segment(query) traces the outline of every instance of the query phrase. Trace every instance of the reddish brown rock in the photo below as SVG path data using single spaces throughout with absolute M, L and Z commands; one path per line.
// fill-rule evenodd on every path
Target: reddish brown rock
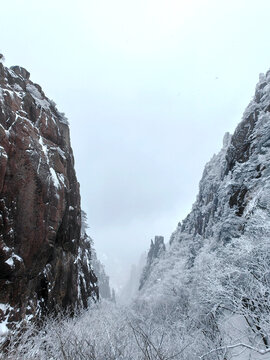
M 7 69 L 0 62 L 0 311 L 0 321 L 8 318 L 9 323 L 37 314 L 41 314 L 61 308 L 74 307 L 82 303 L 86 306 L 88 297 L 97 296 L 96 279 L 89 265 L 90 250 L 86 259 L 84 239 L 80 237 L 81 215 L 79 185 L 76 178 L 73 155 L 70 144 L 68 123 L 63 115 L 58 112 L 54 103 L 45 96 L 40 86 L 31 82 L 29 72 L 18 66 Z M 79 255 L 82 251 L 85 257 L 82 261 Z

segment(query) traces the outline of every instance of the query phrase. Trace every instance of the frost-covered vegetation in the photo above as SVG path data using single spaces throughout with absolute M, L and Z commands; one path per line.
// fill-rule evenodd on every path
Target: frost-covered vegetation
M 260 78 L 255 94 L 233 136 L 226 134 L 222 150 L 206 165 L 200 185 L 199 193 L 191 212 L 183 222 L 179 223 L 166 250 L 162 240 L 152 243 L 137 297 L 127 306 L 120 306 L 104 300 L 73 317 L 63 316 L 47 319 L 39 327 L 29 324 L 25 325 L 24 331 L 10 334 L 2 360 L 62 359 L 114 360 L 194 360 L 198 359 L 219 360 L 249 360 L 270 359 L 270 171 L 270 73 Z
M 158 311 L 150 307 L 137 309 L 131 308 L 119 307 L 111 303 L 104 303 L 96 306 L 72 319 L 67 317 L 48 320 L 42 330 L 29 326 L 19 339 L 14 335 L 10 340 L 10 356 L 5 355 L 3 359 L 69 359 L 112 359 L 128 359 L 132 360 L 139 359 L 162 359 L 177 358 L 184 351 L 186 346 L 181 326 L 173 321 L 173 315 L 165 306 L 159 309 L 158 314 L 148 312 Z
M 270 270 L 269 266 L 270 258 L 269 245 L 266 238 L 256 239 L 243 237 L 232 242 L 212 256 L 214 250 L 210 243 L 203 246 L 190 272 L 181 270 L 181 256 L 178 252 L 179 271 L 161 288 L 152 288 L 151 298 L 146 290 L 131 305 L 124 307 L 105 301 L 95 305 L 72 318 L 63 316 L 46 320 L 42 327 L 38 328 L 28 324 L 23 333 L 10 335 L 9 344 L 9 356 L 6 352 L 1 359 L 24 360 L 44 359 L 113 360 L 162 360 L 177 359 L 182 360 L 209 359 L 213 360 L 222 359 L 270 359 L 269 343 L 270 325 Z M 167 260 L 163 259 L 163 266 L 173 267 L 174 259 L 168 256 Z

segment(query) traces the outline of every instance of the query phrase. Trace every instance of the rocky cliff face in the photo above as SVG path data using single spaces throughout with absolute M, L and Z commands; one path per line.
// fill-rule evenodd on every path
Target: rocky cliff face
M 80 236 L 81 224 L 80 191 L 74 168 L 74 161 L 70 141 L 68 124 L 64 114 L 59 113 L 54 103 L 46 97 L 41 87 L 31 81 L 29 72 L 18 66 L 7 68 L 0 63 L 0 321 L 10 323 L 61 308 L 73 308 L 82 302 L 86 305 L 88 296 L 96 296 L 96 278 L 90 266 L 90 247 L 85 241 L 84 236 Z
M 160 259 L 164 253 L 166 249 L 164 242 L 164 237 L 162 236 L 155 236 L 154 242 L 152 239 L 151 241 L 150 248 L 148 252 L 146 264 L 143 269 L 140 279 L 139 291 L 141 289 L 148 278 L 151 272 L 151 270 L 155 263 L 159 261 L 157 260 Z
M 164 255 L 151 266 L 147 279 L 142 285 L 138 301 L 146 301 L 152 303 L 157 307 L 162 304 L 178 311 L 175 317 L 185 328 L 185 332 L 192 338 L 196 335 L 202 342 L 211 342 L 213 348 L 228 344 L 242 334 L 250 345 L 255 345 L 250 339 L 255 336 L 269 348 L 268 335 L 270 327 L 269 311 L 270 297 L 269 293 L 270 243 L 270 111 L 270 71 L 265 75 L 261 75 L 254 97 L 244 113 L 242 120 L 232 135 L 226 133 L 221 151 L 211 159 L 205 168 L 199 187 L 199 193 L 190 214 L 177 227 L 170 240 L 170 245 Z M 240 315 L 237 323 L 240 327 L 238 333 L 232 333 L 233 326 L 230 322 L 228 313 L 232 316 Z M 230 324 L 229 329 L 225 329 L 224 323 Z
M 191 212 L 172 236 L 171 242 L 180 241 L 182 234 L 188 234 L 194 237 L 209 238 L 214 236 L 224 244 L 235 237 L 239 237 L 246 232 L 246 228 L 260 208 L 266 215 L 270 215 L 270 209 L 268 204 L 264 204 L 267 198 L 269 190 L 269 178 L 270 172 L 269 168 L 270 152 L 270 122 L 269 118 L 270 104 L 270 71 L 265 75 L 261 75 L 254 97 L 244 113 L 243 118 L 233 135 L 225 134 L 222 149 L 218 155 L 214 155 L 210 162 L 206 165 L 199 188 L 199 194 Z

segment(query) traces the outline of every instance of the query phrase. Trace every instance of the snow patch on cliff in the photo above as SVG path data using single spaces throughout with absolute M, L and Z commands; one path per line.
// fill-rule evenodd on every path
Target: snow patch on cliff
M 42 95 L 38 89 L 34 84 L 27 84 L 26 87 L 27 91 L 31 94 L 35 101 L 38 106 L 44 109 L 49 110 L 50 106 L 50 104 Z

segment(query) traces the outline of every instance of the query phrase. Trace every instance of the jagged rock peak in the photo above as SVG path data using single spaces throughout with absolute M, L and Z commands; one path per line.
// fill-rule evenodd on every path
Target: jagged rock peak
M 79 184 L 75 174 L 73 153 L 71 149 L 68 123 L 64 115 L 58 111 L 54 102 L 47 98 L 40 86 L 32 82 L 28 71 L 18 66 L 7 68 L 0 62 L 0 322 L 12 324 L 24 319 L 28 319 L 54 311 L 58 308 L 74 308 L 82 304 L 87 307 L 87 298 L 92 296 L 97 297 L 96 277 L 91 268 L 91 248 L 86 237 L 81 232 L 81 213 Z
M 9 68 L 13 71 L 14 71 L 15 74 L 22 77 L 24 79 L 29 80 L 30 76 L 30 74 L 25 68 L 18 66 L 13 66 Z
M 142 273 L 142 277 L 141 275 L 139 290 L 143 287 L 150 274 L 152 266 L 157 260 L 157 259 L 161 258 L 164 253 L 166 249 L 164 242 L 164 237 L 162 236 L 155 236 L 154 242 L 151 238 L 151 242 L 149 251 L 147 257 L 147 261 Z
M 229 132 L 226 132 L 223 138 L 223 147 L 226 148 L 230 145 L 231 140 L 232 136 Z
M 149 249 L 148 258 L 152 261 L 154 260 L 152 259 L 158 258 L 165 250 L 164 237 L 162 236 L 155 236 L 154 243 L 152 239 L 151 241 L 150 250 Z

